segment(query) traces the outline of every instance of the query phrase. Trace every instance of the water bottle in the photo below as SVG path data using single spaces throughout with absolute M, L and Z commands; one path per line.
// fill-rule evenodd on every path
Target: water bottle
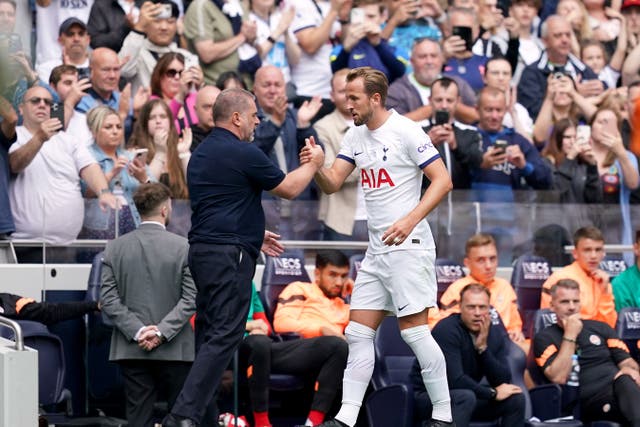
M 578 356 L 577 354 L 573 354 L 572 357 L 572 368 L 567 382 L 567 386 L 578 387 L 579 385 L 579 377 L 580 367 L 579 363 Z

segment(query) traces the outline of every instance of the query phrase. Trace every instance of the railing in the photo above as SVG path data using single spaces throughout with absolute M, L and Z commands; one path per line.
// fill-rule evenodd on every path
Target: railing
M 24 341 L 21 326 L 16 322 L 7 318 L 0 316 L 0 324 L 10 328 L 13 330 L 15 339 L 15 345 L 14 347 L 16 351 L 24 351 Z

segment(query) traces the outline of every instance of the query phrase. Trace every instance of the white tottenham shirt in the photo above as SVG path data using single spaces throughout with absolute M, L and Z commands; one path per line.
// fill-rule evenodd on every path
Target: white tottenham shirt
M 369 235 L 369 253 L 383 253 L 399 249 L 434 249 L 435 245 L 429 225 L 426 219 L 421 220 L 400 246 L 388 246 L 383 243 L 381 238 L 383 234 L 391 225 L 405 216 L 416 207 L 420 200 L 423 168 L 439 158 L 439 154 L 428 136 L 417 123 L 391 110 L 391 114 L 384 124 L 377 129 L 371 131 L 364 125 L 351 128 L 346 134 L 338 157 L 353 164 L 361 170 L 361 184 L 365 198 Z

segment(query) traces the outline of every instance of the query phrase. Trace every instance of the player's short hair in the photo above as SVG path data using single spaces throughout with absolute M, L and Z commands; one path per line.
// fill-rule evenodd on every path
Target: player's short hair
M 491 298 L 491 294 L 488 288 L 478 283 L 471 283 L 465 286 L 464 286 L 460 292 L 460 302 L 461 304 L 465 293 L 469 292 L 474 293 L 485 293 L 489 299 Z
M 578 282 L 572 279 L 562 279 L 552 285 L 549 292 L 550 292 L 551 297 L 555 297 L 559 288 L 570 290 L 579 290 L 579 286 Z
M 67 64 L 63 64 L 53 68 L 50 75 L 49 80 L 49 85 L 53 86 L 57 85 L 61 79 L 63 75 L 68 74 L 78 74 L 78 70 L 75 66 Z M 2 0 L 0 0 L 1 4 Z
M 242 112 L 248 109 L 251 102 L 255 102 L 255 98 L 254 95 L 246 90 L 238 88 L 230 88 L 222 91 L 218 96 L 213 107 L 213 118 L 215 123 L 229 121 L 235 112 Z
M 338 250 L 319 250 L 316 255 L 316 268 L 322 269 L 323 268 L 330 264 L 337 267 L 349 267 L 349 258 L 345 254 Z
M 140 185 L 134 193 L 133 198 L 136 207 L 141 217 L 148 217 L 156 213 L 159 207 L 165 202 L 171 198 L 171 191 L 167 186 L 161 183 L 146 183 Z
M 351 70 L 347 75 L 347 82 L 352 82 L 359 78 L 363 79 L 365 93 L 370 97 L 377 93 L 381 96 L 381 104 L 385 105 L 387 96 L 388 86 L 388 80 L 384 73 L 371 67 L 360 67 Z
M 465 253 L 467 256 L 472 248 L 480 247 L 490 245 L 496 246 L 495 238 L 491 235 L 486 233 L 479 233 L 470 237 L 467 241 L 465 245 Z
M 594 226 L 585 226 L 587 227 L 582 227 L 577 230 L 576 231 L 573 236 L 573 240 L 574 246 L 577 246 L 580 240 L 587 239 L 604 242 L 605 240 L 601 230 Z

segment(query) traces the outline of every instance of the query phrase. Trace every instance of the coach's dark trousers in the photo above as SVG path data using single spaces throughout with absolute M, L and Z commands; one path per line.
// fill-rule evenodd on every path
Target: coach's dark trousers
M 196 340 L 196 356 L 188 376 L 171 412 L 176 415 L 189 418 L 199 423 L 202 427 L 217 426 L 217 410 L 213 400 L 222 377 L 223 372 L 229 364 L 234 352 L 242 340 L 246 325 L 252 290 L 251 282 L 255 271 L 255 260 L 246 250 L 234 245 L 218 245 L 195 243 L 190 246 L 189 257 L 189 266 L 197 288 L 195 336 Z

